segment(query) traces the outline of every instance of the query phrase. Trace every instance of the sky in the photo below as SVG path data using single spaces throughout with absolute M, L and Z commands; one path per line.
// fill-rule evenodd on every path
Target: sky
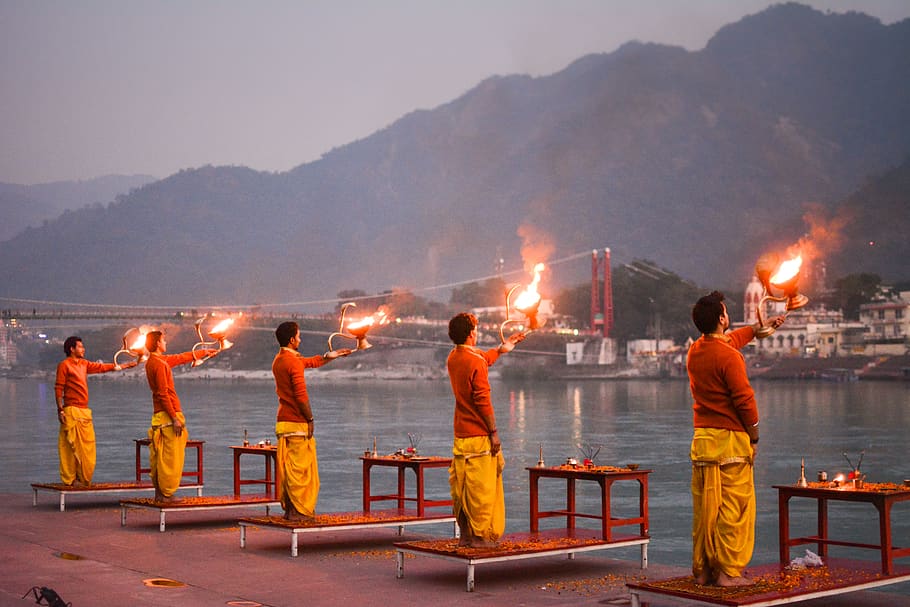
M 26 184 L 85 179 L 111 174 L 146 174 L 162 178 L 184 169 L 208 165 L 241 165 L 264 171 L 286 171 L 386 127 L 413 110 L 433 108 L 453 100 L 490 76 L 516 74 L 542 76 L 557 72 L 585 54 L 612 52 L 627 41 L 656 42 L 699 51 L 719 28 L 770 6 L 770 0 L 329 0 L 107 0 L 0 0 L 0 182 Z M 910 17 L 909 0 L 805 0 L 821 11 L 862 11 L 888 24 Z

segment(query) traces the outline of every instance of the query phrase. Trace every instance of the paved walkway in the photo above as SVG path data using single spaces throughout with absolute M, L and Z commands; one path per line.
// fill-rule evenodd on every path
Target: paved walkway
M 396 579 L 393 542 L 450 534 L 450 525 L 431 526 L 399 537 L 393 529 L 363 530 L 308 534 L 302 539 L 299 558 L 289 557 L 289 539 L 283 534 L 249 530 L 246 549 L 240 549 L 236 511 L 175 514 L 161 534 L 156 514 L 131 513 L 127 526 L 121 528 L 119 506 L 108 497 L 103 502 L 86 496 L 68 499 L 66 512 L 60 512 L 55 498 L 41 493 L 37 507 L 32 505 L 32 494 L 0 494 L 0 607 L 35 604 L 34 598 L 21 599 L 34 586 L 51 588 L 74 607 L 116 606 L 285 607 L 335 605 L 394 607 L 432 605 L 509 606 L 532 605 L 629 605 L 629 594 L 624 585 L 628 580 L 659 579 L 686 574 L 686 569 L 652 564 L 644 572 L 638 569 L 638 548 L 625 548 L 597 555 L 579 554 L 573 561 L 560 556 L 477 566 L 475 593 L 465 592 L 465 568 L 455 563 L 427 558 L 407 559 L 404 579 Z M 910 607 L 910 596 L 879 592 L 864 592 L 804 603 L 808 607 Z M 154 579 L 173 580 L 180 586 L 149 586 L 144 582 Z

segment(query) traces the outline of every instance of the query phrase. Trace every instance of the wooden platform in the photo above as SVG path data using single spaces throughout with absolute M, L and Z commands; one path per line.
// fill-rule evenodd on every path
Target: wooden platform
M 60 483 L 32 483 L 33 497 L 33 506 L 37 506 L 37 498 L 39 490 L 59 494 L 59 508 L 61 512 L 65 511 L 65 501 L 67 495 L 96 495 L 114 493 L 139 493 L 154 492 L 154 488 L 150 481 L 142 482 L 131 482 L 101 483 L 94 483 L 88 486 L 73 486 Z M 203 484 L 188 484 L 179 486 L 178 490 L 189 489 L 194 489 L 197 496 L 202 496 Z
M 633 607 L 640 607 L 643 600 L 674 600 L 709 606 L 733 606 L 763 607 L 788 604 L 910 581 L 910 567 L 900 567 L 891 575 L 883 574 L 879 562 L 838 559 L 827 559 L 824 567 L 790 570 L 774 564 L 751 567 L 746 571 L 755 582 L 752 586 L 736 588 L 722 588 L 714 586 L 697 586 L 691 575 L 683 577 L 639 583 L 629 583 Z
M 576 553 L 640 545 L 641 555 L 640 562 L 642 570 L 647 568 L 647 547 L 650 539 L 638 536 L 616 537 L 611 541 L 604 540 L 598 530 L 588 530 L 578 529 L 569 535 L 563 528 L 545 531 L 504 535 L 497 547 L 489 549 L 459 547 L 457 539 L 419 541 L 396 543 L 397 578 L 403 578 L 404 555 L 409 554 L 439 558 L 465 564 L 467 569 L 467 592 L 473 592 L 475 585 L 475 566 L 479 564 L 544 557 L 566 554 L 572 560 Z
M 120 500 L 121 516 L 121 526 L 126 526 L 127 509 L 140 509 L 157 511 L 159 515 L 159 530 L 164 533 L 167 513 L 194 511 L 215 510 L 226 510 L 264 506 L 268 515 L 270 507 L 280 507 L 280 503 L 273 497 L 261 495 L 250 495 L 232 496 L 218 496 L 178 498 L 170 502 L 158 502 L 151 498 L 140 498 Z
M 387 509 L 356 512 L 317 514 L 313 523 L 302 523 L 298 521 L 289 521 L 280 516 L 240 519 L 240 548 L 246 548 L 246 531 L 248 527 L 259 528 L 291 534 L 291 557 L 298 557 L 298 535 L 306 533 L 387 527 L 398 527 L 399 536 L 403 531 L 403 527 L 408 526 L 441 523 L 455 523 L 455 518 L 450 514 L 430 515 L 418 516 L 416 510 Z

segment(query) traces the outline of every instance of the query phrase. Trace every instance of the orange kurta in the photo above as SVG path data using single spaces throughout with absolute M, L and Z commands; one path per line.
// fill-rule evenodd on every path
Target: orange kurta
M 472 346 L 458 345 L 450 353 L 447 360 L 447 367 L 455 400 L 453 427 L 455 436 L 459 438 L 489 435 L 489 429 L 484 421 L 484 416 L 490 418 L 494 417 L 488 373 L 488 367 L 495 363 L 499 356 L 499 352 L 497 348 L 484 351 Z
M 281 348 L 273 361 L 272 370 L 276 385 L 276 392 L 279 402 L 277 421 L 306 422 L 312 419 L 304 372 L 305 368 L 318 368 L 329 362 L 322 355 L 304 357 L 294 350 L 287 348 Z
M 754 392 L 748 379 L 744 357 L 739 350 L 751 341 L 755 335 L 751 327 L 744 327 L 731 332 L 724 336 L 703 336 L 693 343 L 687 355 L 687 368 L 690 380 L 690 388 L 694 400 L 693 409 L 694 427 L 722 428 L 736 431 L 740 431 L 759 422 L 759 417 Z
M 169 355 L 152 353 L 146 363 L 145 368 L 149 387 L 152 393 L 153 407 L 153 413 L 164 412 L 172 419 L 176 418 L 176 413 L 181 411 L 181 404 L 174 387 L 172 368 L 179 365 L 188 363 L 194 360 L 193 352 L 186 352 L 181 354 Z
M 107 372 L 115 370 L 115 365 L 111 363 L 101 363 L 89 361 L 83 358 L 76 358 L 69 356 L 58 364 L 56 375 L 55 388 L 56 397 L 62 400 L 64 407 L 72 406 L 86 408 L 89 403 L 87 380 L 87 375 Z

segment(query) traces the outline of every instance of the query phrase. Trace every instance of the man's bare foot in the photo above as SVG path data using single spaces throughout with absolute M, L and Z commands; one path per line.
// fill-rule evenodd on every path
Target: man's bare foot
M 175 500 L 174 496 L 166 496 L 156 490 L 154 499 L 156 503 L 157 502 L 167 503 L 172 502 Z
M 290 510 L 285 513 L 284 518 L 289 521 L 295 522 L 306 523 L 311 523 L 315 521 L 315 516 L 308 516 L 300 513 L 295 510 Z
M 752 585 L 754 582 L 750 579 L 742 576 L 730 577 L 723 573 L 719 573 L 716 582 L 717 585 L 721 587 L 739 587 Z
M 712 584 L 715 580 L 707 572 L 703 572 L 698 575 L 694 576 L 694 581 L 696 585 L 706 586 Z
M 498 542 L 490 541 L 479 538 L 472 538 L 469 542 L 468 546 L 474 548 L 494 548 L 498 547 Z

